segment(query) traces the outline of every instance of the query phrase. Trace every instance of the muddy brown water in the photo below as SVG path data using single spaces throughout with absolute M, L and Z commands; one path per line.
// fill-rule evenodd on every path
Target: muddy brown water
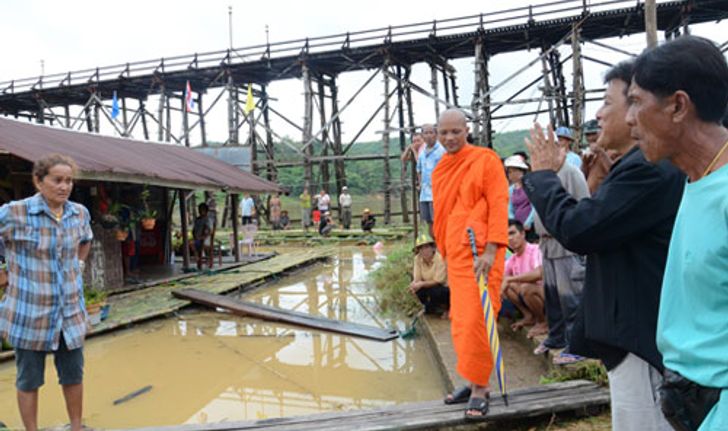
M 116 428 L 270 418 L 336 410 L 370 408 L 404 402 L 436 399 L 444 393 L 442 379 L 423 337 L 383 343 L 213 312 L 191 311 L 174 318 L 154 321 L 87 341 L 86 351 L 84 418 L 91 427 Z M 329 263 L 318 265 L 244 295 L 248 299 L 279 307 L 331 318 L 384 327 L 403 327 L 403 322 L 388 320 L 380 315 L 366 275 L 378 265 L 378 258 L 366 248 L 347 248 Z M 62 396 L 50 357 L 46 369 L 46 385 L 41 389 L 39 420 L 42 427 L 57 426 L 67 422 Z M 12 362 L 0 363 L 0 420 L 14 429 L 21 426 L 15 400 L 15 368 Z M 118 405 L 113 402 L 150 385 L 150 390 Z
M 261 419 L 340 410 L 371 408 L 400 403 L 438 399 L 445 393 L 443 378 L 424 337 L 383 343 L 193 308 L 173 318 L 157 320 L 88 340 L 85 347 L 84 416 L 87 426 L 103 428 L 121 428 Z M 379 312 L 368 275 L 385 257 L 373 253 L 370 247 L 342 247 L 338 256 L 327 263 L 314 266 L 242 295 L 247 300 L 324 317 L 383 327 L 403 329 L 406 322 L 386 318 Z M 542 368 L 520 341 L 506 335 L 501 339 L 508 358 L 509 379 L 512 387 L 536 385 Z M 39 422 L 42 427 L 53 427 L 67 423 L 62 395 L 50 357 L 46 367 L 45 384 L 40 393 Z M 0 363 L 0 420 L 13 428 L 22 427 L 15 400 L 15 365 L 11 362 Z M 149 386 L 149 390 L 115 406 L 114 402 Z

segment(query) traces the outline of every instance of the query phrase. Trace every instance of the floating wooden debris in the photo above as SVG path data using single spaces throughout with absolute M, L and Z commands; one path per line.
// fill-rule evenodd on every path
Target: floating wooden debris
M 143 394 L 150 391 L 153 387 L 152 385 L 148 385 L 144 387 L 124 396 L 124 397 L 118 399 L 113 402 L 114 405 L 117 405 L 123 403 Z
M 179 289 L 171 292 L 175 297 L 211 307 L 219 307 L 237 314 L 256 317 L 267 320 L 288 323 L 305 327 L 355 336 L 382 341 L 389 341 L 398 338 L 398 331 L 378 328 L 370 326 L 313 316 L 306 314 L 239 300 L 195 289 Z

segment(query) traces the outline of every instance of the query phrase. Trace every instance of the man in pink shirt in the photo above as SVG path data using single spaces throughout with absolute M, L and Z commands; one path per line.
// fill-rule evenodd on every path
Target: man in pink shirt
M 506 262 L 501 295 L 509 299 L 523 314 L 523 318 L 512 325 L 512 329 L 516 330 L 528 326 L 533 326 L 528 333 L 528 337 L 544 334 L 549 330 L 545 320 L 543 279 L 542 266 L 542 256 L 538 245 L 529 243 L 525 240 L 525 232 L 523 224 L 516 220 L 509 220 L 509 247 L 514 253 Z

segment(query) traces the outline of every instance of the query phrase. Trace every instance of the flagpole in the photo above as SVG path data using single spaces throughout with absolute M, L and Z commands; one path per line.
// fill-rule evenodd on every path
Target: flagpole
M 229 24 L 229 47 L 232 51 L 233 45 L 233 32 L 232 11 L 232 6 L 230 5 L 228 6 Z

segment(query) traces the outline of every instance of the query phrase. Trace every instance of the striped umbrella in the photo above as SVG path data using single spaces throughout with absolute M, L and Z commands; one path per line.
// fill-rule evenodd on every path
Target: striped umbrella
M 490 296 L 488 293 L 487 284 L 482 275 L 477 281 L 481 297 L 481 302 L 484 312 L 486 329 L 491 353 L 492 353 L 500 389 L 505 405 L 508 406 L 508 402 L 505 371 L 497 327 L 496 318 Z M 478 255 L 475 238 L 475 234 L 472 228 L 468 227 L 467 230 L 474 260 L 477 261 Z

